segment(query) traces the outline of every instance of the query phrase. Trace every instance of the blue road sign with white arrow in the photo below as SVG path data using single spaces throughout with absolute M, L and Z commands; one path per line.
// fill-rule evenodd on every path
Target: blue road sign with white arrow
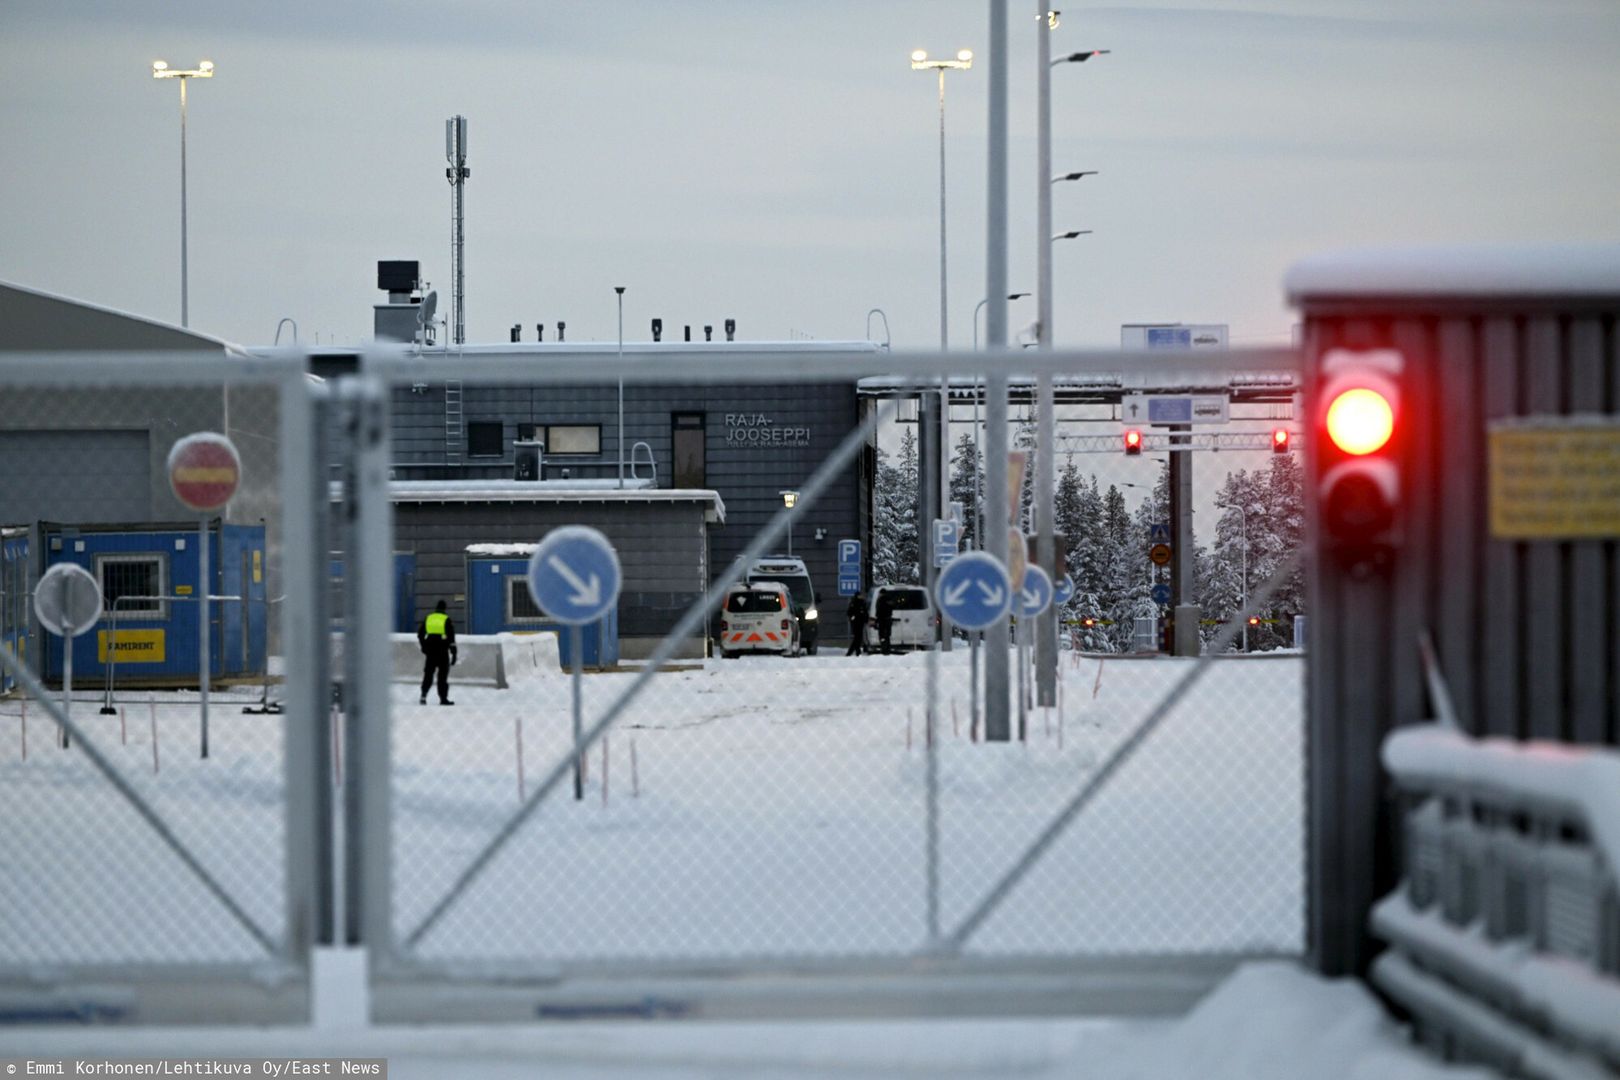
M 942 612 L 957 626 L 967 630 L 984 630 L 1008 614 L 1012 601 L 1012 592 L 1009 575 L 1000 561 L 987 552 L 973 551 L 953 558 L 940 573 L 935 590 L 935 598 Z
M 1025 571 L 1023 583 L 1015 599 L 1015 610 L 1020 617 L 1029 618 L 1041 614 L 1052 603 L 1054 591 L 1051 579 L 1044 569 L 1035 565 L 1027 565 Z
M 861 569 L 861 541 L 857 539 L 840 539 L 837 546 L 838 566 L 837 570 L 838 586 L 838 596 L 853 596 L 861 591 L 862 574 Z
M 585 625 L 599 619 L 616 604 L 621 585 L 621 567 L 613 546 L 600 531 L 584 526 L 565 526 L 551 531 L 540 543 L 530 560 L 527 577 L 533 599 L 549 617 L 566 625 Z
M 1065 574 L 1056 582 L 1053 603 L 1060 607 L 1067 604 L 1074 596 L 1076 588 L 1071 575 Z
M 1153 602 L 1160 605 L 1165 605 L 1169 603 L 1171 598 L 1171 589 L 1168 584 L 1160 583 L 1152 586 L 1150 593 Z

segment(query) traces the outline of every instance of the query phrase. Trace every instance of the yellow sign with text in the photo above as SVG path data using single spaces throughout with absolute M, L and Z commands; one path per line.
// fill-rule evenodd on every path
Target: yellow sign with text
M 100 663 L 107 663 L 109 655 L 109 638 L 116 638 L 116 659 L 118 664 L 137 663 L 160 663 L 165 661 L 165 631 L 160 629 L 131 629 L 117 631 L 115 635 L 108 631 L 99 631 L 97 637 L 97 655 Z
M 1596 417 L 1586 420 L 1504 424 L 1489 431 L 1489 513 L 1492 538 L 1509 540 L 1559 540 L 1620 538 L 1620 425 L 1610 417 Z

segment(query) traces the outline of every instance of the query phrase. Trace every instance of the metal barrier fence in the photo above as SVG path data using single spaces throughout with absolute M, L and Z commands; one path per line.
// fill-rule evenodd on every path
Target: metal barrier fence
M 0 664 L 18 685 L 0 704 L 0 861 L 0 1017 L 11 1023 L 70 1019 L 143 1022 L 286 1021 L 308 1017 L 308 949 L 319 930 L 322 834 L 317 827 L 323 742 L 311 720 L 322 676 L 310 602 L 317 564 L 308 538 L 327 494 L 310 453 L 313 394 L 301 359 L 149 354 L 53 354 L 6 356 L 0 451 L 13 466 L 0 472 L 0 508 L 30 542 L 28 580 L 58 562 L 82 562 L 112 599 L 141 592 L 140 581 L 163 582 L 162 606 L 143 616 L 145 654 L 119 664 L 117 708 L 104 716 L 98 690 L 63 701 L 42 682 L 55 637 L 32 619 L 26 653 L 0 646 Z M 275 618 L 288 672 L 286 716 L 215 711 L 211 754 L 199 757 L 200 699 L 195 689 L 124 688 L 126 675 L 196 648 L 195 614 L 184 634 L 179 626 L 184 601 L 235 592 L 195 578 L 195 516 L 173 497 L 163 463 L 174 441 L 203 429 L 227 434 L 241 450 L 240 486 L 223 519 L 265 527 L 270 539 L 262 554 L 214 572 L 272 579 L 289 597 Z M 109 667 L 136 632 L 121 626 L 108 645 L 103 628 L 87 634 Z M 157 524 L 188 521 L 192 540 L 151 540 Z M 214 702 L 251 706 L 260 694 L 218 689 Z M 65 748 L 42 736 L 58 724 L 73 736 Z M 118 554 L 99 561 L 89 553 L 104 546 Z
M 1372 913 L 1373 930 L 1392 945 L 1374 964 L 1372 980 L 1412 1013 L 1425 1040 L 1445 1056 L 1485 1061 L 1511 1074 L 1538 1077 L 1594 1076 L 1620 1067 L 1620 823 L 1615 811 L 1620 784 L 1620 756 L 1607 750 L 1475 739 L 1438 726 L 1402 729 L 1385 740 L 1383 759 L 1410 803 L 1404 817 L 1405 859 L 1402 888 L 1379 903 Z
M 531 638 L 509 637 L 504 691 L 452 684 L 449 710 L 381 655 L 353 655 L 346 705 L 387 723 L 348 723 L 345 756 L 357 842 L 349 868 L 358 938 L 373 950 L 379 1017 L 527 1015 L 574 1008 L 585 994 L 635 993 L 703 973 L 905 974 L 923 965 L 937 976 L 1112 974 L 1141 998 L 1183 1004 L 1241 958 L 1300 954 L 1304 943 L 1302 655 L 1288 651 L 1259 662 L 1223 658 L 1247 627 L 1247 612 L 1228 608 L 1205 659 L 1130 660 L 1122 653 L 1062 653 L 1057 701 L 1043 708 L 1004 681 L 1012 740 L 988 741 L 983 686 L 993 647 L 845 657 L 843 635 L 830 632 L 830 552 L 805 545 L 838 499 L 877 501 L 875 474 L 905 447 L 892 405 L 853 394 L 842 426 L 815 439 L 791 480 L 761 464 L 750 481 L 722 493 L 728 519 L 703 530 L 710 550 L 744 520 L 760 523 L 725 541 L 727 558 L 691 553 L 682 609 L 670 609 L 649 660 L 576 679 Z M 453 373 L 463 414 L 492 413 L 521 386 L 561 411 L 573 388 L 647 387 L 678 410 L 719 409 L 752 386 L 788 394 L 831 385 L 856 390 L 871 375 L 918 384 L 983 375 L 984 357 L 798 357 L 787 377 L 779 360 L 738 347 L 729 355 L 640 358 L 369 354 L 347 391 L 366 436 L 353 450 L 354 617 L 379 620 L 388 610 L 386 569 L 391 552 L 460 518 L 470 541 L 530 545 L 561 521 L 596 525 L 617 545 L 627 578 L 620 619 L 650 595 L 647 567 L 679 573 L 650 505 L 618 515 L 612 481 L 594 508 L 570 486 L 467 484 L 466 508 L 425 514 L 399 464 L 408 435 L 385 430 Z M 784 550 L 790 534 L 818 577 L 822 645 L 815 656 L 676 659 L 712 622 L 726 591 L 725 565 Z M 1152 370 L 1109 356 L 991 357 L 989 362 L 1048 365 L 1057 380 L 1152 388 L 1291 371 L 1288 353 L 1157 359 Z M 1255 613 L 1294 578 L 1280 556 L 1244 588 Z M 1119 491 L 1128 515 L 1150 499 L 1159 469 L 1151 456 L 1136 460 L 1142 493 Z M 420 613 L 433 605 L 434 554 L 416 546 Z M 505 535 L 493 535 L 479 500 L 497 500 Z M 1030 1009 L 1072 1004 L 1074 982 L 1058 993 Z M 711 460 L 730 449 L 722 433 L 708 444 Z M 777 487 L 794 488 L 793 506 L 777 501 Z

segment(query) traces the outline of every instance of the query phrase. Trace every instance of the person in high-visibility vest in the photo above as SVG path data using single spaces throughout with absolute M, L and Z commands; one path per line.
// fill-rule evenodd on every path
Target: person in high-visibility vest
M 421 650 L 425 657 L 424 670 L 419 704 L 427 705 L 427 696 L 436 674 L 439 703 L 446 706 L 455 704 L 449 697 L 448 677 L 450 668 L 458 659 L 454 624 L 446 613 L 447 605 L 444 600 L 439 600 L 433 613 L 428 614 L 419 626 L 417 636 Z

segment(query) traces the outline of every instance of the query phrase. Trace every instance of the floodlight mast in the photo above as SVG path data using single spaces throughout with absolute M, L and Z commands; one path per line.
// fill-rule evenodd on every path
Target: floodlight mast
M 188 263 L 187 182 L 186 131 L 187 127 L 187 84 L 191 78 L 213 78 L 215 66 L 211 61 L 202 60 L 196 69 L 173 69 L 164 60 L 156 60 L 152 66 L 153 78 L 158 79 L 178 79 L 180 89 L 180 108 L 181 130 L 180 156 L 181 162 L 181 326 L 189 328 Z
M 451 305 L 452 309 L 451 338 L 454 344 L 460 345 L 465 342 L 464 291 L 464 187 L 471 170 L 466 166 L 468 129 L 466 117 L 458 115 L 446 120 L 446 177 L 452 188 L 452 288 Z

